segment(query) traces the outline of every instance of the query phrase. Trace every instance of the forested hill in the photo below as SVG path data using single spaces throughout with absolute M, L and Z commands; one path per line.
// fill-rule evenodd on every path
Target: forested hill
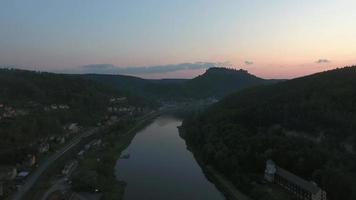
M 272 159 L 281 166 L 303 177 L 307 180 L 314 180 L 328 192 L 328 199 L 333 200 L 341 199 L 346 200 L 356 199 L 355 185 L 356 181 L 356 159 L 355 155 L 356 141 L 356 66 L 323 72 L 275 84 L 247 89 L 229 96 L 218 103 L 205 112 L 184 121 L 185 139 L 202 158 L 205 163 L 213 165 L 233 181 L 236 186 L 256 199 L 260 199 L 263 195 L 267 199 L 275 199 L 255 183 L 262 178 L 266 159 Z
M 244 88 L 250 87 L 258 85 L 270 83 L 275 82 L 272 80 L 266 80 L 255 76 L 242 69 L 238 70 L 223 68 L 210 68 L 203 74 L 186 82 L 183 87 L 184 87 L 185 91 L 189 96 L 198 97 L 216 97 L 220 98 Z
M 81 78 L 75 75 L 62 75 L 50 73 L 11 69 L 0 69 L 0 102 L 2 103 L 14 105 L 23 105 L 29 102 L 34 102 L 45 105 L 52 104 L 67 104 L 75 106 L 83 106 L 91 102 L 100 104 L 101 101 L 107 100 L 108 96 L 117 95 L 117 91 L 104 85 L 96 83 L 96 82 Z
M 82 77 L 95 81 L 126 92 L 132 94 L 146 98 L 146 99 L 157 100 L 157 98 L 174 98 L 178 97 L 181 93 L 181 84 L 187 80 L 181 79 L 177 79 L 171 80 L 167 79 L 157 80 L 152 80 L 144 79 L 136 77 L 123 75 L 112 75 L 90 74 L 82 75 Z
M 154 98 L 175 100 L 191 98 L 199 99 L 204 98 L 213 97 L 220 98 L 238 90 L 249 87 L 264 84 L 277 82 L 274 80 L 266 80 L 250 74 L 244 70 L 238 70 L 223 68 L 209 68 L 204 74 L 192 79 L 176 79 L 148 80 L 135 77 L 119 75 L 100 75 L 94 74 L 84 75 L 84 77 L 110 85 L 138 95 Z
M 122 90 L 85 78 L 80 75 L 60 74 L 14 69 L 0 69 L 0 103 L 14 105 L 26 105 L 30 102 L 43 105 L 56 104 L 67 104 L 77 108 L 85 107 L 86 110 L 90 106 L 101 106 L 103 101 L 106 104 L 109 98 L 115 96 L 124 96 L 128 97 L 131 103 L 141 106 L 150 103 L 134 95 L 129 95 Z
M 103 119 L 107 113 L 107 108 L 112 97 L 120 97 L 124 95 L 115 89 L 87 79 L 84 79 L 77 75 L 66 75 L 11 69 L 0 69 L 0 154 L 2 155 L 4 147 L 7 151 L 11 147 L 20 147 L 28 144 L 36 139 L 51 135 L 61 134 L 63 131 L 63 127 L 69 123 L 77 123 L 81 126 L 94 126 Z M 142 100 L 129 97 L 129 102 L 135 105 L 141 106 Z
M 235 116 L 237 120 L 251 128 L 261 126 L 279 125 L 285 128 L 304 132 L 311 136 L 327 135 L 341 139 L 354 134 L 356 129 L 356 67 L 346 67 L 348 68 L 339 69 L 316 74 L 268 86 L 250 89 L 230 96 L 217 105 L 218 109 L 228 110 L 232 109 L 236 111 Z

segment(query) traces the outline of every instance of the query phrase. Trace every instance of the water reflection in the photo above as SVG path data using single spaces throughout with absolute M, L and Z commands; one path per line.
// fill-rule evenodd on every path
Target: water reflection
M 119 159 L 116 168 L 116 174 L 119 179 L 127 182 L 127 186 L 124 197 L 125 200 L 142 200 L 193 199 L 216 200 L 220 200 L 224 199 L 214 185 L 207 180 L 199 166 L 190 152 L 186 148 L 184 141 L 179 136 L 177 126 L 181 125 L 181 120 L 168 116 L 163 116 L 158 118 L 151 124 L 143 130 L 138 133 L 128 148 L 126 149 L 124 154 L 130 154 L 129 159 Z

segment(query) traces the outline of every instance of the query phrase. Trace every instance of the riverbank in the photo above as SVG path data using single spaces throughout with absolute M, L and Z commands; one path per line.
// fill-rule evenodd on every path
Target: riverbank
M 202 160 L 199 155 L 194 149 L 184 138 L 184 127 L 180 125 L 179 130 L 179 135 L 185 140 L 187 147 L 188 150 L 191 151 L 196 160 L 200 166 L 202 170 L 206 176 L 219 190 L 226 198 L 228 200 L 251 200 L 251 198 L 250 198 L 244 194 L 233 185 L 226 177 L 216 170 L 211 166 L 205 164 Z
M 86 134 L 77 145 L 71 145 L 71 149 L 64 152 L 59 158 L 55 160 L 55 164 L 49 165 L 35 182 L 30 191 L 24 194 L 23 198 L 18 199 L 35 200 L 41 199 L 44 194 L 51 188 L 53 184 L 63 177 L 62 170 L 65 165 L 72 160 L 78 159 L 83 162 L 87 157 L 79 158 L 78 154 L 85 146 L 95 140 L 102 140 L 104 144 L 104 140 L 108 144 L 112 141 L 117 141 L 123 145 L 131 141 L 129 136 L 133 137 L 138 130 L 143 127 L 153 119 L 158 116 L 159 113 L 155 112 L 150 113 L 145 115 L 125 122 L 121 121 L 106 127 L 102 127 L 95 132 L 95 134 Z M 113 177 L 113 168 L 108 167 L 110 163 L 108 158 L 112 157 L 113 162 L 118 156 L 118 150 L 113 149 L 108 145 L 103 145 L 99 151 L 88 152 L 87 156 L 91 154 L 93 158 L 96 154 L 106 158 L 105 163 L 101 169 L 104 171 L 110 172 L 107 176 L 110 181 L 105 183 L 112 186 L 115 180 L 115 185 L 123 186 L 121 183 L 117 183 L 116 179 L 110 177 Z M 67 190 L 61 193 L 68 198 L 73 194 L 72 190 Z M 71 186 L 69 179 L 66 183 L 70 189 Z
M 47 157 L 48 158 L 42 160 L 38 167 L 32 172 L 20 186 L 18 190 L 11 196 L 7 198 L 12 200 L 29 199 L 38 199 L 41 194 L 49 187 L 50 182 L 51 174 L 56 174 L 53 172 L 59 171 L 62 166 L 63 162 L 68 159 L 68 157 L 72 156 L 73 152 L 75 152 L 79 146 L 83 145 L 90 140 L 98 129 L 94 128 L 86 131 L 82 133 L 63 146 L 63 147 Z
M 124 123 L 120 123 L 114 126 L 102 133 L 102 147 L 89 151 L 80 162 L 78 168 L 71 179 L 73 180 L 72 189 L 77 192 L 93 192 L 102 195 L 100 199 L 109 200 L 118 200 L 122 199 L 125 189 L 126 183 L 122 181 L 118 181 L 114 174 L 114 168 L 118 158 L 120 157 L 123 150 L 130 144 L 136 133 L 150 123 L 153 119 L 157 117 L 158 113 L 152 113 L 134 121 L 128 121 Z
M 227 178 L 217 171 L 211 166 L 205 166 L 206 173 L 208 173 L 209 178 L 213 180 L 213 182 L 221 192 L 225 195 L 227 199 L 232 200 L 250 200 L 250 198 L 238 190 Z

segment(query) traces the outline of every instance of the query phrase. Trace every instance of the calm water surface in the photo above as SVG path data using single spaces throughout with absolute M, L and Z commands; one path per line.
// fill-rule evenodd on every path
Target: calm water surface
M 178 131 L 177 126 L 181 125 L 181 120 L 168 116 L 161 116 L 148 126 L 137 134 L 128 148 L 124 151 L 123 155 L 128 154 L 130 155 L 129 159 L 119 159 L 116 165 L 116 176 L 121 180 L 127 182 L 124 198 L 126 200 L 218 200 L 224 200 L 223 195 L 217 190 L 213 184 L 206 179 L 200 167 L 195 160 L 192 154 L 186 148 L 184 140 L 180 138 Z

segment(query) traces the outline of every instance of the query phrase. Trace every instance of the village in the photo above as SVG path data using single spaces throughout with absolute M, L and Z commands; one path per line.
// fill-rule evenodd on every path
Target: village
M 48 136 L 39 138 L 34 141 L 29 142 L 27 149 L 34 149 L 31 151 L 26 153 L 22 160 L 13 165 L 0 164 L 0 199 L 5 199 L 20 190 L 32 172 L 36 170 L 39 166 L 43 162 L 53 154 L 57 153 L 61 149 L 83 134 L 91 130 L 102 127 L 109 126 L 128 118 L 132 118 L 138 116 L 147 111 L 147 109 L 140 107 L 130 105 L 127 101 L 127 97 L 112 97 L 109 101 L 105 117 L 96 123 L 96 127 L 85 127 L 77 122 L 73 122 L 62 125 L 62 129 L 63 134 L 58 135 L 48 134 Z M 62 170 L 62 178 L 66 179 L 76 167 L 79 159 L 83 158 L 84 154 L 91 149 L 97 148 L 103 145 L 101 139 L 95 139 L 86 144 L 77 154 L 77 158 L 67 162 Z M 0 123 L 10 122 L 17 117 L 24 116 L 32 113 L 30 109 L 18 108 L 1 103 L 0 104 Z M 31 109 L 33 110 L 41 109 L 45 112 L 67 111 L 71 110 L 71 106 L 64 104 L 54 104 L 42 106 L 31 103 L 36 109 Z

